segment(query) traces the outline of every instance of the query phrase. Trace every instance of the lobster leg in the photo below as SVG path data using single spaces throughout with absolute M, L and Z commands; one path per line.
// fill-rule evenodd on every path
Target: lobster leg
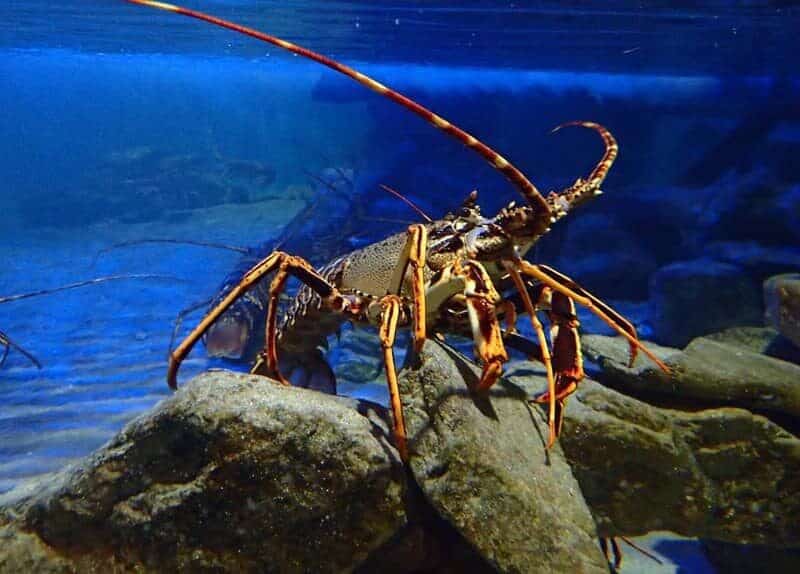
M 188 307 L 181 310 L 176 317 L 173 326 L 173 330 L 170 339 L 168 350 L 168 354 L 172 352 L 175 340 L 186 316 L 197 310 L 207 306 L 211 303 L 212 299 L 206 299 L 206 300 L 193 304 Z
M 424 273 L 427 249 L 427 230 L 423 225 L 415 224 L 408 227 L 408 237 L 390 282 L 388 293 L 400 295 L 406 274 L 410 266 L 412 273 L 411 282 L 414 310 L 413 316 L 414 326 L 414 348 L 416 352 L 420 351 L 426 337 L 426 305 Z
M 267 309 L 265 334 L 266 342 L 265 348 L 259 355 L 251 370 L 251 373 L 261 372 L 264 362 L 266 362 L 266 371 L 275 377 L 278 381 L 287 386 L 292 385 L 281 373 L 278 366 L 277 343 L 277 313 L 279 297 L 284 290 L 286 282 L 289 278 L 290 260 L 286 259 L 281 262 L 278 270 L 270 285 Z
M 486 270 L 479 262 L 471 260 L 453 262 L 445 267 L 429 287 L 426 293 L 428 303 L 434 312 L 453 305 L 460 311 L 465 310 L 469 325 L 469 332 L 463 315 L 447 326 L 449 331 L 473 337 L 475 354 L 484 365 L 479 383 L 471 390 L 483 391 L 491 387 L 502 373 L 502 366 L 508 359 L 501 334 L 498 312 L 503 313 L 510 330 L 515 331 L 516 312 L 512 304 L 501 299 Z
M 203 318 L 197 326 L 170 355 L 167 379 L 170 388 L 177 389 L 177 373 L 181 363 L 197 342 L 213 323 L 240 297 L 268 274 L 278 268 L 279 272 L 275 279 L 284 276 L 278 283 L 285 282 L 287 274 L 294 276 L 314 290 L 323 300 L 327 306 L 336 311 L 344 310 L 347 303 L 344 297 L 305 260 L 276 250 L 251 268 L 237 285 L 233 287 L 223 300 Z M 267 339 L 267 357 L 259 357 L 259 361 L 267 360 L 267 364 L 272 367 L 271 372 L 277 373 L 277 358 L 274 347 L 275 331 L 273 327 L 271 336 L 268 327 Z M 271 303 L 269 311 L 274 314 L 271 318 L 274 327 L 275 319 L 275 305 Z M 269 328 L 270 316 L 268 311 L 268 326 Z M 270 354 L 270 340 L 273 346 Z M 277 281 L 273 281 L 274 288 Z M 277 296 L 271 298 L 272 302 Z
M 513 281 L 522 300 L 525 309 L 529 316 L 533 328 L 536 334 L 541 354 L 541 359 L 545 366 L 548 387 L 549 405 L 548 416 L 549 432 L 548 447 L 552 446 L 557 436 L 555 391 L 556 387 L 551 356 L 543 327 L 537 316 L 536 311 L 525 284 L 518 270 L 510 263 L 506 263 L 505 267 Z
M 506 345 L 522 352 L 531 360 L 535 360 L 551 366 L 554 376 L 553 382 L 548 378 L 548 390 L 535 399 L 534 403 L 548 403 L 548 424 L 550 429 L 549 448 L 559 435 L 563 424 L 563 412 L 567 398 L 577 389 L 577 385 L 585 376 L 578 332 L 579 325 L 572 300 L 560 293 L 553 293 L 548 287 L 538 284 L 531 290 L 537 298 L 534 310 L 546 309 L 550 326 L 550 338 L 553 353 L 549 355 L 547 345 L 542 343 L 543 331 L 538 321 L 539 328 L 534 327 L 540 339 L 537 343 L 508 330 L 503 332 L 503 339 Z M 525 294 L 531 296 L 526 288 Z
M 10 350 L 10 345 L 7 338 L 1 331 L 0 333 L 0 343 L 3 347 L 3 353 L 1 358 L 0 356 L 0 368 L 4 365 Z
M 613 569 L 612 572 L 618 572 L 622 564 L 623 556 L 621 549 L 615 537 L 608 538 L 604 537 L 600 537 L 600 545 L 606 560 Z M 613 560 L 611 555 L 611 554 L 613 554 Z
M 509 359 L 503 343 L 498 319 L 496 313 L 496 305 L 501 300 L 499 295 L 494 287 L 488 274 L 481 264 L 475 261 L 467 261 L 454 266 L 454 275 L 463 277 L 465 283 L 464 292 L 476 353 L 483 365 L 481 377 L 475 391 L 484 391 L 492 387 L 502 373 L 502 365 Z
M 427 229 L 422 225 L 409 225 L 407 239 L 390 282 L 387 295 L 383 296 L 377 303 L 381 308 L 379 330 L 384 365 L 390 397 L 390 402 L 393 414 L 393 432 L 396 446 L 402 461 L 408 462 L 407 438 L 397 379 L 397 373 L 393 349 L 398 321 L 403 303 L 401 293 L 407 272 L 411 268 L 411 281 L 414 333 L 414 350 L 419 352 L 426 337 L 426 304 L 424 280 L 423 274 L 427 249 Z
M 548 315 L 551 326 L 551 339 L 553 350 L 553 367 L 556 374 L 555 388 L 534 399 L 536 403 L 546 403 L 556 406 L 553 419 L 549 420 L 551 435 L 551 441 L 560 434 L 563 423 L 563 413 L 567 398 L 577 389 L 577 385 L 585 376 L 578 329 L 579 323 L 576 316 L 574 302 L 563 294 L 557 292 L 552 294 L 551 305 Z
M 0 367 L 4 364 L 11 348 L 19 352 L 23 355 L 40 370 L 43 367 L 37 358 L 14 342 L 4 333 L 0 331 L 0 343 L 4 348 L 2 358 L 0 358 Z
M 669 367 L 649 350 L 638 338 L 635 328 L 618 313 L 589 293 L 570 278 L 546 266 L 532 264 L 520 259 L 517 263 L 521 272 L 539 281 L 553 290 L 588 308 L 628 341 L 630 346 L 630 366 L 634 361 L 639 349 L 666 373 L 670 372 Z
M 381 298 L 378 303 L 381 307 L 379 333 L 383 355 L 384 365 L 390 397 L 390 402 L 393 415 L 393 430 L 395 445 L 403 462 L 408 462 L 407 436 L 398 385 L 396 368 L 393 349 L 398 321 L 401 310 L 401 300 L 398 295 L 388 294 Z

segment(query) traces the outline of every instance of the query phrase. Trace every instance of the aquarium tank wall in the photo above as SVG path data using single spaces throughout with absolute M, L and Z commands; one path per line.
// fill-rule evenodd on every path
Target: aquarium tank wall
M 0 494 L 0 572 L 44 571 L 507 572 L 791 572 L 800 567 L 800 150 L 799 6 L 792 2 L 551 2 L 180 0 L 186 7 L 145 0 L 13 0 L 0 6 Z

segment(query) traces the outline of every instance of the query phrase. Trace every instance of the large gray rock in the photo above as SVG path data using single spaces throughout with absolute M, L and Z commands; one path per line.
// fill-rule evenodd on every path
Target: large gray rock
M 764 296 L 766 311 L 766 320 L 770 324 L 800 348 L 800 274 L 795 273 L 775 276 L 764 282 Z
M 546 452 L 547 426 L 540 411 L 528 405 L 526 392 L 511 383 L 500 381 L 483 397 L 475 397 L 466 386 L 476 384 L 481 374 L 472 362 L 433 341 L 427 341 L 417 365 L 402 372 L 400 387 L 407 427 L 413 475 L 429 502 L 449 522 L 500 572 L 607 572 L 608 568 L 597 544 L 594 523 L 576 481 L 558 446 Z
M 652 531 L 669 530 L 684 536 L 707 538 L 738 543 L 790 547 L 800 547 L 800 523 L 796 520 L 800 507 L 800 438 L 764 417 L 739 408 L 715 408 L 693 412 L 656 407 L 586 379 L 566 405 L 564 427 L 559 440 L 594 516 L 601 536 L 636 536 Z M 539 392 L 546 384 L 541 376 L 517 376 L 512 380 L 533 392 Z
M 737 347 L 760 354 L 795 363 L 800 365 L 800 349 L 775 329 L 771 327 L 734 327 L 720 332 L 704 336 L 704 338 L 716 341 L 733 347 Z
M 46 489 L 10 501 L 0 516 L 0 536 L 5 542 L 0 557 L 0 572 L 41 571 L 97 571 L 194 572 L 198 571 L 335 572 L 352 570 L 406 525 L 405 498 L 405 472 L 387 438 L 385 420 L 367 404 L 280 385 L 258 377 L 219 372 L 200 375 L 152 411 L 130 424 L 122 433 L 78 467 L 66 470 Z
M 730 404 L 747 408 L 800 416 L 800 366 L 707 337 L 696 338 L 684 351 L 651 345 L 647 345 L 670 366 L 671 372 L 667 375 L 643 357 L 632 368 L 628 368 L 628 344 L 623 338 L 587 335 L 581 338 L 585 355 L 601 367 L 603 380 L 616 387 L 653 397 L 670 397 L 676 402 L 698 401 L 702 404 L 721 405 Z
M 698 259 L 673 263 L 661 268 L 650 277 L 651 318 L 653 330 L 653 339 L 660 344 L 682 348 L 693 338 L 734 326 L 759 325 L 763 324 L 761 298 L 754 282 L 737 266 L 706 259 Z

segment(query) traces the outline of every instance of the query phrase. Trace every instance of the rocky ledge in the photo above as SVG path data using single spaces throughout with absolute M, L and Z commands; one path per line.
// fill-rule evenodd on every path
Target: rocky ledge
M 136 421 L 79 466 L 67 469 L 47 484 L 29 485 L 6 496 L 0 519 L 0 537 L 6 542 L 0 554 L 0 572 L 196 572 L 200 571 L 309 572 L 422 572 L 607 572 L 606 564 L 597 544 L 593 520 L 560 449 L 545 452 L 541 415 L 528 409 L 524 394 L 506 382 L 482 400 L 474 400 L 464 385 L 463 376 L 477 377 L 475 368 L 435 343 L 427 344 L 418 369 L 406 370 L 403 385 L 411 437 L 413 475 L 402 465 L 388 435 L 387 413 L 377 405 L 280 385 L 263 378 L 224 372 L 208 373 L 198 377 Z M 448 433 L 441 424 L 461 427 L 458 433 Z M 516 440 L 515 429 L 527 438 Z
M 542 377 L 532 375 L 499 382 L 486 397 L 476 397 L 466 389 L 479 376 L 474 364 L 439 343 L 427 342 L 420 357 L 401 372 L 401 385 L 411 456 L 408 468 L 401 465 L 388 433 L 387 412 L 377 405 L 278 385 L 266 379 L 223 372 L 204 373 L 130 425 L 99 451 L 46 483 L 30 484 L 3 497 L 0 513 L 0 572 L 192 572 L 215 571 L 302 572 L 608 572 L 596 536 L 637 535 L 657 528 L 724 541 L 788 547 L 800 546 L 800 529 L 794 519 L 800 511 L 800 440 L 780 424 L 743 408 L 680 409 L 670 405 L 657 407 L 587 380 L 568 404 L 561 443 L 547 451 L 544 412 L 528 404 L 527 397 L 545 387 Z
M 684 351 L 649 345 L 673 370 L 668 376 L 640 358 L 635 367 L 628 368 L 627 342 L 613 337 L 582 336 L 584 354 L 600 366 L 602 381 L 626 394 L 586 380 L 567 410 L 564 436 L 561 441 L 598 523 L 600 533 L 608 536 L 666 529 L 685 535 L 737 543 L 800 548 L 800 523 L 795 519 L 800 511 L 800 444 L 798 418 L 800 411 L 800 366 L 761 354 L 776 334 L 772 330 L 747 328 L 731 330 L 693 340 Z

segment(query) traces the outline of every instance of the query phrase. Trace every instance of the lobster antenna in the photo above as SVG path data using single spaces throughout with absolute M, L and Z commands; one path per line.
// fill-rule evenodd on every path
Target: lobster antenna
M 530 204 L 535 206 L 545 214 L 550 214 L 550 206 L 535 186 L 525 175 L 506 159 L 491 148 L 470 134 L 400 93 L 345 65 L 308 49 L 279 38 L 208 14 L 167 3 L 150 0 L 126 0 L 127 2 L 148 6 L 201 20 L 258 39 L 319 63 L 336 71 L 352 79 L 371 90 L 386 97 L 416 114 L 476 152 L 510 181 Z
M 163 238 L 146 238 L 120 242 L 113 244 L 98 251 L 95 255 L 92 262 L 92 267 L 96 264 L 98 259 L 104 254 L 120 248 L 145 244 L 166 244 L 189 245 L 215 249 L 232 251 L 246 255 L 250 253 L 249 249 L 232 245 L 194 240 Z
M 326 188 L 333 193 L 344 197 L 349 199 L 350 195 L 347 194 L 343 191 L 337 188 L 335 183 L 329 181 L 323 177 L 307 169 L 302 169 L 303 173 L 308 177 L 321 185 Z M 352 182 L 345 181 L 348 185 Z
M 603 140 L 605 147 L 605 152 L 588 177 L 579 179 L 571 186 L 559 193 L 548 194 L 547 200 L 550 204 L 551 211 L 555 219 L 559 219 L 572 209 L 593 197 L 602 194 L 600 187 L 605 179 L 618 154 L 619 147 L 615 139 L 608 129 L 598 123 L 587 121 L 572 121 L 559 125 L 550 132 L 555 133 L 565 127 L 577 126 L 593 130 L 599 134 Z
M 658 558 L 657 556 L 633 542 L 630 538 L 623 536 L 619 537 L 627 544 L 642 554 L 658 564 L 663 566 L 663 561 Z
M 0 303 L 5 303 L 73 289 L 85 286 L 103 283 L 112 281 L 130 279 L 162 279 L 179 280 L 174 277 L 165 275 L 153 274 L 126 274 L 122 275 L 115 275 L 86 280 L 73 283 L 52 288 L 48 288 L 20 294 L 0 297 Z
M 405 203 L 410 207 L 424 219 L 429 223 L 433 221 L 425 212 L 409 199 L 399 192 L 385 184 L 378 185 L 385 191 L 391 194 L 399 199 Z

